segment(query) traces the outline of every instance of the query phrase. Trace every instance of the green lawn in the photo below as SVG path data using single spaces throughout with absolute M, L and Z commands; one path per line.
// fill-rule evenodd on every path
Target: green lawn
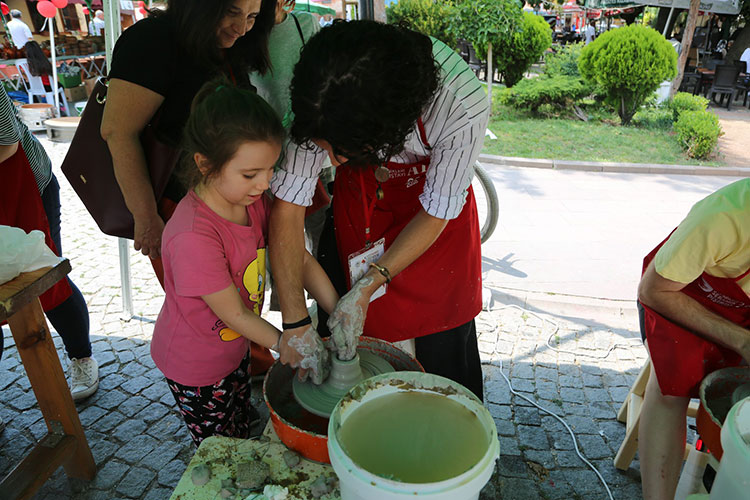
M 494 89 L 492 114 L 489 127 L 497 136 L 497 140 L 485 139 L 483 153 L 503 156 L 583 161 L 701 165 L 722 165 L 721 161 L 715 157 L 710 161 L 699 161 L 688 158 L 679 145 L 675 136 L 670 130 L 644 129 L 632 126 L 623 127 L 618 124 L 619 119 L 614 113 L 598 112 L 587 123 L 576 119 L 531 117 L 499 103 L 498 89 Z

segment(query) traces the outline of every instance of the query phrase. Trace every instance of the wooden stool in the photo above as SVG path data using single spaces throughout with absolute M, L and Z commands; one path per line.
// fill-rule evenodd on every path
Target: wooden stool
M 617 420 L 626 424 L 626 435 L 614 459 L 614 463 L 615 467 L 621 470 L 627 470 L 635 455 L 638 448 L 638 434 L 641 409 L 643 401 L 644 392 L 652 370 L 650 359 L 647 359 L 618 412 L 617 416 Z M 697 401 L 691 401 L 688 407 L 687 413 L 689 417 L 696 417 L 699 404 Z M 691 446 L 686 444 L 686 455 Z
M 55 471 L 62 464 L 68 476 L 91 480 L 96 475 L 96 466 L 83 430 L 38 298 L 41 294 L 67 275 L 71 269 L 69 261 L 65 260 L 56 266 L 22 274 L 15 279 L 0 286 L 0 321 L 7 320 L 18 351 L 48 428 L 48 433 L 32 450 L 0 483 L 0 496 L 4 499 L 29 499 Z

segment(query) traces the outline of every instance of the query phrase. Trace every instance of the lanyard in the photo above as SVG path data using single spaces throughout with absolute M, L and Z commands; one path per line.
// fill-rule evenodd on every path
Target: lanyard
M 364 169 L 359 169 L 359 177 L 365 222 L 365 248 L 369 248 L 372 244 L 370 237 L 370 231 L 371 219 L 374 212 L 376 202 L 378 197 L 374 196 L 369 206 L 367 204 L 365 188 L 362 171 Z

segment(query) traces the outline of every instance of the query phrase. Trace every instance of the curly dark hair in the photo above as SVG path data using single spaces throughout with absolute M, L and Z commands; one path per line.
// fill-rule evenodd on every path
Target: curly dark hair
M 371 21 L 339 22 L 323 29 L 306 44 L 294 72 L 291 90 L 292 110 L 295 116 L 290 135 L 299 144 L 308 144 L 313 139 L 322 139 L 330 143 L 335 154 L 349 158 L 349 165 L 369 165 L 382 163 L 403 150 L 405 141 L 421 114 L 434 97 L 440 81 L 439 69 L 432 55 L 432 42 L 427 36 L 404 28 Z
M 149 11 L 151 17 L 165 16 L 171 19 L 179 36 L 177 42 L 181 49 L 200 65 L 205 68 L 221 67 L 225 62 L 221 50 L 217 48 L 216 29 L 226 12 L 233 4 L 235 0 L 169 0 L 166 11 L 155 10 Z M 262 0 L 260 11 L 251 30 L 237 40 L 235 44 L 226 51 L 226 56 L 236 76 L 244 81 L 245 73 L 254 70 L 264 74 L 270 67 L 270 59 L 268 49 L 268 39 L 275 22 L 276 0 Z
M 203 180 L 207 180 L 219 174 L 225 165 L 235 154 L 240 146 L 246 142 L 274 142 L 280 146 L 285 136 L 285 131 L 277 115 L 270 105 L 254 92 L 235 86 L 225 78 L 221 77 L 206 83 L 196 95 L 192 103 L 191 112 L 183 132 L 183 150 L 187 153 L 183 157 L 183 163 L 180 176 L 186 186 L 193 187 Z M 204 176 L 196 167 L 193 158 L 195 153 L 200 153 L 208 159 L 209 168 Z

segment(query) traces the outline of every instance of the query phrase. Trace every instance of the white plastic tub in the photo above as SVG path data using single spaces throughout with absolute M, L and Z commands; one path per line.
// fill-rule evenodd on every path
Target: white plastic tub
M 376 376 L 359 383 L 338 403 L 330 417 L 328 431 L 328 450 L 332 465 L 339 478 L 342 500 L 401 500 L 419 498 L 434 500 L 477 500 L 480 492 L 493 473 L 495 462 L 499 455 L 499 445 L 495 423 L 488 411 L 473 394 L 461 385 L 443 377 L 419 372 L 395 372 Z M 340 444 L 339 435 L 342 425 L 351 413 L 363 405 L 372 404 L 378 397 L 404 391 L 416 391 L 437 394 L 451 399 L 463 405 L 477 416 L 486 434 L 488 444 L 486 451 L 478 463 L 462 474 L 443 481 L 428 483 L 406 483 L 384 478 L 367 471 L 351 460 Z
M 709 497 L 714 500 L 745 500 L 749 498 L 750 486 L 750 396 L 736 403 L 728 413 L 721 430 L 721 440 L 723 453 L 718 472 Z

